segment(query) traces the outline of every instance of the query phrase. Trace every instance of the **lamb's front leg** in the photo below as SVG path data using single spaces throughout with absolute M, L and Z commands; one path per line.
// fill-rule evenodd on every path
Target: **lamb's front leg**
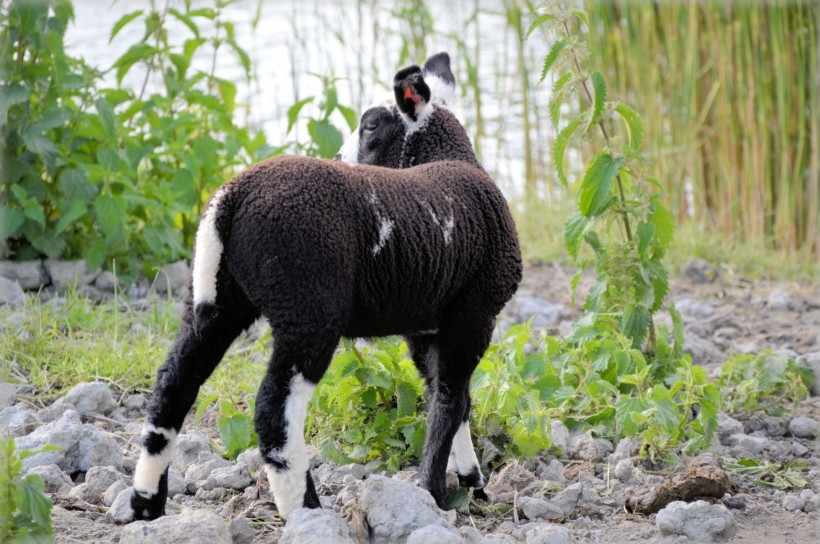
M 470 414 L 470 400 L 468 395 L 467 404 L 461 422 L 454 437 L 446 470 L 454 472 L 458 475 L 459 482 L 462 487 L 474 488 L 477 496 L 483 496 L 483 492 L 479 491 L 486 485 L 475 451 L 472 440 L 469 422 Z
M 272 494 L 280 514 L 284 519 L 294 510 L 304 507 L 317 508 L 321 507 L 309 470 L 309 462 L 304 435 L 304 427 L 309 401 L 318 382 L 329 364 L 339 337 L 329 340 L 319 349 L 315 349 L 317 343 L 314 336 L 307 336 L 303 343 L 311 343 L 314 348 L 305 347 L 278 336 L 275 343 L 273 356 L 257 397 L 255 425 L 259 438 L 260 448 Z

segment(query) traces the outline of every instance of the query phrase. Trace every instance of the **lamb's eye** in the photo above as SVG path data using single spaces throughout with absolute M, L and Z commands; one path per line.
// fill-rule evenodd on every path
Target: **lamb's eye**
M 372 120 L 367 122 L 364 126 L 364 130 L 368 132 L 372 132 L 375 131 L 378 126 L 378 122 L 376 120 Z

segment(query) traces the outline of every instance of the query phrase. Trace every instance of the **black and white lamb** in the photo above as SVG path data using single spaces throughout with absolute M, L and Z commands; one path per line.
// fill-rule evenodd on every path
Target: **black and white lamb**
M 143 449 L 135 470 L 132 503 L 135 519 L 154 519 L 164 514 L 169 463 L 178 432 L 200 389 L 235 338 L 261 315 L 268 320 L 274 334 L 273 353 L 257 396 L 255 426 L 270 486 L 280 514 L 286 518 L 294 509 L 321 507 L 309 470 L 303 430 L 310 397 L 329 364 L 341 337 L 405 336 L 429 396 L 428 430 L 418 477 L 440 506 L 444 506 L 446 469 L 456 471 L 462 484 L 480 489 L 485 483 L 469 437 L 470 377 L 490 342 L 496 316 L 517 289 L 523 271 L 516 230 L 503 194 L 477 161 L 464 128 L 429 88 L 451 93 L 454 82 L 446 53 L 429 58 L 424 70 L 414 66 L 399 71 L 394 80 L 395 101 L 365 111 L 359 128 L 343 147 L 339 158 L 356 164 L 300 157 L 277 157 L 253 166 L 216 191 L 205 210 L 196 238 L 191 287 L 181 328 L 165 363 L 160 367 L 143 434 Z

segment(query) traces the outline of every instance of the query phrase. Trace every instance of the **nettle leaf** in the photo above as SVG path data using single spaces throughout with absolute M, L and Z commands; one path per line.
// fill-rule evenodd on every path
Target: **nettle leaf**
M 288 118 L 288 122 L 287 133 L 289 133 L 296 122 L 300 113 L 304 106 L 312 102 L 314 98 L 313 96 L 310 96 L 297 102 L 290 107 L 287 114 Z
M 567 72 L 555 81 L 548 103 L 548 109 L 549 117 L 554 127 L 557 128 L 560 120 L 560 111 L 564 95 L 563 90 L 567 83 L 572 80 L 573 76 L 572 72 Z
M 614 109 L 622 118 L 625 122 L 628 130 L 629 140 L 629 146 L 638 152 L 642 148 L 644 135 L 644 122 L 638 113 L 630 107 L 622 103 L 618 103 Z
M 332 158 L 343 144 L 343 137 L 340 131 L 328 121 L 309 120 L 308 125 L 308 131 L 311 138 L 317 147 L 319 156 L 325 158 Z
M 167 12 L 183 24 L 188 27 L 191 32 L 197 37 L 199 37 L 199 29 L 192 19 L 186 15 L 171 7 L 169 7 Z
M 109 39 L 109 45 L 113 40 L 115 36 L 128 24 L 137 18 L 144 14 L 144 10 L 139 10 L 127 14 L 122 17 L 116 22 L 112 28 Z
M 585 24 L 589 29 L 589 22 L 588 15 L 585 10 L 579 9 L 573 9 L 569 11 L 571 12 L 570 13 L 578 18 L 585 23 Z
M 644 430 L 644 426 L 641 421 L 641 413 L 648 409 L 648 404 L 644 399 L 640 398 L 626 396 L 622 396 L 618 401 L 615 408 L 616 413 L 615 416 L 617 422 L 621 429 L 622 436 L 634 436 Z
M 609 153 L 603 152 L 596 156 L 587 170 L 583 181 L 579 198 L 579 210 L 583 216 L 592 217 L 600 215 L 612 204 L 612 183 L 624 162 L 624 158 L 614 159 Z
M 651 401 L 651 407 L 656 419 L 670 435 L 677 434 L 680 418 L 680 414 L 677 406 L 671 394 L 667 388 L 659 384 L 654 387 L 650 395 Z
M 668 274 L 662 263 L 655 261 L 649 261 L 644 263 L 644 269 L 648 272 L 654 293 L 654 301 L 650 306 L 650 312 L 653 313 L 660 309 L 669 290 Z
M 353 109 L 340 104 L 336 104 L 336 109 L 341 113 L 345 120 L 351 132 L 357 128 L 358 124 L 358 118 L 355 111 Z
M 576 212 L 566 221 L 564 228 L 564 236 L 565 246 L 573 259 L 577 261 L 580 242 L 585 231 L 590 222 L 589 218 L 583 216 Z
M 400 417 L 411 416 L 415 413 L 418 396 L 416 391 L 412 384 L 406 382 L 402 382 L 397 385 L 396 391 L 397 395 L 397 416 Z
M 117 83 L 121 86 L 123 78 L 134 64 L 140 61 L 145 61 L 158 53 L 160 51 L 155 47 L 145 43 L 140 43 L 130 47 L 125 53 L 116 60 L 112 67 L 117 69 Z
M 568 44 L 567 40 L 560 39 L 554 43 L 544 61 L 539 82 L 543 81 L 546 77 L 548 73 L 560 56 L 562 52 Z
M 590 78 L 594 91 L 592 112 L 584 132 L 586 134 L 592 126 L 599 122 L 604 109 L 607 97 L 607 89 L 605 80 L 603 74 L 597 70 L 590 74 Z
M 564 155 L 570 139 L 581 123 L 580 117 L 574 117 L 565 128 L 560 131 L 555 140 L 553 148 L 553 159 L 558 177 L 563 185 L 567 187 L 568 183 L 564 170 Z
M 70 225 L 85 215 L 87 211 L 87 207 L 84 201 L 78 200 L 73 200 L 69 205 L 68 209 L 64 211 L 55 227 L 56 234 L 60 234 Z
M 0 205 L 0 238 L 5 239 L 9 238 L 15 235 L 25 219 L 25 216 L 22 210 L 4 205 Z
M 648 250 L 655 234 L 655 228 L 653 224 L 641 221 L 638 225 L 636 230 L 636 234 L 638 246 L 638 251 L 641 256 L 642 257 L 646 258 Z
M 37 474 L 30 474 L 20 481 L 13 483 L 15 495 L 14 504 L 16 504 L 20 512 L 31 520 L 37 528 L 51 535 L 52 529 L 50 515 L 53 504 L 49 497 L 44 494 L 44 485 L 41 477 Z
M 654 209 L 652 214 L 651 221 L 655 229 L 655 239 L 660 249 L 664 250 L 669 247 L 673 239 L 675 227 L 674 220 L 668 209 L 659 202 L 654 202 Z
M 631 303 L 624 308 L 621 325 L 623 334 L 632 340 L 632 346 L 636 348 L 640 347 L 648 332 L 651 322 L 651 317 L 646 305 Z
M 223 444 L 226 448 L 228 457 L 233 459 L 240 453 L 250 445 L 251 437 L 251 429 L 248 415 L 242 414 L 235 414 L 230 417 L 220 418 L 218 422 L 219 431 Z
M 554 20 L 555 16 L 551 14 L 547 13 L 541 15 L 534 20 L 527 31 L 525 39 L 529 38 L 533 31 L 545 23 Z

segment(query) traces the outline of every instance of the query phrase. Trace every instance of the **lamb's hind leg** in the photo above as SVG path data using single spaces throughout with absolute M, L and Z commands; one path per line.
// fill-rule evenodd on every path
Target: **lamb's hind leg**
M 445 495 L 445 476 L 448 466 L 456 469 L 462 483 L 466 485 L 483 486 L 483 479 L 472 446 L 468 422 L 470 402 L 469 397 L 469 383 L 473 372 L 490 341 L 494 321 L 473 312 L 459 311 L 454 307 L 449 319 L 442 320 L 437 342 L 437 360 L 430 370 L 431 378 L 428 385 L 432 390 L 425 447 L 420 467 L 421 484 L 429 490 L 440 507 L 444 507 Z M 452 462 L 451 452 L 455 452 L 456 464 Z
M 214 317 L 201 331 L 194 327 L 190 301 L 188 301 L 183 323 L 166 361 L 159 369 L 153 396 L 148 407 L 148 416 L 143 430 L 142 449 L 134 474 L 134 493 L 130 502 L 136 519 L 152 520 L 163 515 L 167 496 L 167 484 L 168 470 L 176 438 L 184 419 L 194 402 L 201 386 L 213 371 L 232 342 L 257 317 L 252 313 L 241 314 L 224 312 Z
M 281 517 L 285 518 L 294 510 L 302 507 L 317 508 L 321 507 L 309 470 L 309 463 L 304 436 L 304 426 L 309 401 L 318 382 L 326 370 L 339 340 L 339 335 L 310 333 L 295 335 L 280 334 L 274 329 L 275 338 L 273 355 L 257 396 L 255 426 L 259 437 L 260 449 L 273 496 Z

